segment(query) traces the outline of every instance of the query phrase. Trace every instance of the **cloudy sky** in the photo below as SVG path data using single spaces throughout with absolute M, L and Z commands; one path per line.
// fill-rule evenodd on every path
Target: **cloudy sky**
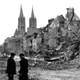
M 41 27 L 45 26 L 48 22 L 48 19 L 53 18 L 54 18 L 58 15 L 59 15 L 63 14 L 65 17 L 66 12 L 66 8 L 70 7 L 74 7 L 75 8 L 75 12 L 80 18 L 80 0 L 0 0 L 0 44 L 2 44 L 7 37 L 13 36 L 14 33 L 16 28 L 17 28 L 18 22 L 18 18 L 20 11 L 20 5 L 22 5 L 24 15 L 26 19 L 26 31 L 28 26 L 29 26 L 29 18 L 31 15 L 32 6 L 33 6 L 35 17 L 36 15 L 37 21 L 37 27 Z

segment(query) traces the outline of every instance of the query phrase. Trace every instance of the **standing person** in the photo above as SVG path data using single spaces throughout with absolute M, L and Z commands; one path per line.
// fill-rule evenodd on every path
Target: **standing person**
M 20 67 L 19 76 L 19 80 L 28 80 L 28 61 L 29 60 L 25 59 L 24 54 L 20 53 L 22 54 L 19 55 L 21 60 L 20 61 Z
M 14 60 L 15 54 L 16 53 L 11 53 L 11 55 L 9 59 L 7 61 L 7 68 L 6 72 L 8 75 L 8 80 L 14 80 L 14 74 L 16 74 L 16 64 Z

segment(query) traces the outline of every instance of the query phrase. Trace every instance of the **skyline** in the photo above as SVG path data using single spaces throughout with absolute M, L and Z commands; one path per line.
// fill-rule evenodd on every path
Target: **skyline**
M 79 16 L 80 19 L 80 3 L 79 5 L 80 1 L 79 0 L 75 1 L 77 0 L 59 0 L 61 1 L 57 0 L 56 1 L 54 0 L 46 0 L 48 1 L 44 0 L 37 0 L 39 1 L 35 0 L 11 0 L 13 1 L 9 0 L 2 0 L 4 1 L 0 1 L 0 23 L 1 21 L 0 26 L 0 44 L 2 44 L 7 37 L 9 37 L 13 36 L 15 31 L 18 26 L 18 19 L 20 12 L 20 7 L 22 4 L 23 13 L 26 20 L 26 30 L 27 32 L 27 27 L 29 27 L 29 19 L 31 16 L 32 7 L 33 7 L 35 18 L 36 16 L 37 22 L 37 27 L 43 27 L 47 25 L 48 23 L 48 19 L 54 18 L 61 14 L 65 16 L 66 12 L 67 12 L 66 9 L 66 8 L 71 7 L 73 7 L 75 9 L 75 13 Z

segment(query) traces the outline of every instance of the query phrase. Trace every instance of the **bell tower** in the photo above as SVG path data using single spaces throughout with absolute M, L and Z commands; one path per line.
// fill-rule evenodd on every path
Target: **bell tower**
M 20 14 L 18 20 L 18 31 L 20 34 L 24 34 L 25 32 L 25 18 L 23 14 L 22 5 L 20 8 Z
M 37 23 L 36 19 L 34 15 L 34 11 L 32 7 L 32 11 L 31 16 L 29 20 L 29 27 L 32 28 L 36 28 L 37 27 Z
M 37 22 L 36 17 L 35 17 L 33 8 L 32 7 L 31 17 L 29 19 L 29 27 L 27 29 L 27 34 L 30 35 L 31 35 L 38 32 L 37 26 Z

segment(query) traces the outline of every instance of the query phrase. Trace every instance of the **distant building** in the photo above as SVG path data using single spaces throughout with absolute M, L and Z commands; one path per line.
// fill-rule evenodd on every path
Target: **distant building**
M 25 27 L 25 18 L 23 14 L 22 5 L 20 9 L 20 14 L 18 20 L 18 27 L 15 31 L 14 36 L 11 37 L 6 39 L 5 41 L 7 49 L 9 52 L 15 52 L 17 54 L 21 53 L 22 51 L 23 53 L 23 36 L 24 36 L 26 32 Z

